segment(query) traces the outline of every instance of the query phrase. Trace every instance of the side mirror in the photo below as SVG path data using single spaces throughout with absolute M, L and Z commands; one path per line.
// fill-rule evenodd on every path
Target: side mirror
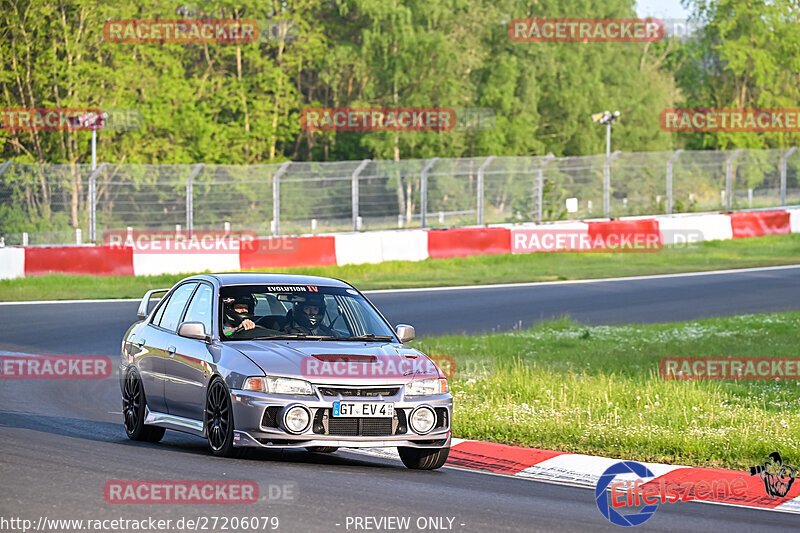
M 149 314 L 150 310 L 149 305 L 153 294 L 170 292 L 168 288 L 166 289 L 155 289 L 147 291 L 140 302 L 137 312 L 137 316 L 140 321 L 146 319 Z
M 411 340 L 415 339 L 415 330 L 413 326 L 405 324 L 398 324 L 396 328 L 396 333 L 400 340 L 400 341 L 404 343 Z
M 179 336 L 189 338 L 207 341 L 207 336 L 203 322 L 184 322 L 180 324 L 177 332 Z

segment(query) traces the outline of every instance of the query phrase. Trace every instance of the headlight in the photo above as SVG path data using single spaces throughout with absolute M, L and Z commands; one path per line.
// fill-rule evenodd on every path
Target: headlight
M 436 421 L 436 416 L 433 410 L 429 407 L 425 406 L 421 406 L 413 411 L 410 417 L 410 424 L 413 431 L 419 434 L 426 434 L 432 430 Z
M 447 393 L 449 389 L 446 379 L 425 379 L 411 382 L 406 384 L 405 391 L 406 396 L 423 396 Z
M 303 432 L 308 429 L 311 421 L 311 415 L 309 410 L 303 406 L 299 405 L 294 405 L 285 410 L 283 418 L 284 427 L 291 433 L 298 434 Z
M 242 389 L 250 391 L 263 392 L 273 394 L 300 395 L 313 395 L 313 389 L 310 382 L 304 380 L 288 378 L 265 376 L 267 377 L 250 377 L 245 380 Z

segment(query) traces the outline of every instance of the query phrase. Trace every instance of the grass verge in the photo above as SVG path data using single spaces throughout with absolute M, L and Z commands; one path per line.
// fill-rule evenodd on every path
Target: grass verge
M 800 234 L 710 242 L 688 247 L 666 247 L 658 253 L 564 253 L 511 254 L 447 259 L 430 259 L 418 262 L 398 261 L 370 264 L 271 270 L 275 272 L 287 272 L 327 276 L 345 279 L 361 289 L 421 287 L 544 281 L 614 277 L 792 264 L 800 263 Z M 97 298 L 140 298 L 147 289 L 171 286 L 186 275 L 107 277 L 68 275 L 51 275 L 0 281 L 0 301 L 8 301 Z
M 790 464 L 800 463 L 800 381 L 670 381 L 659 378 L 658 361 L 665 356 L 798 356 L 800 311 L 776 314 L 752 315 L 669 324 L 585 327 L 566 319 L 541 324 L 527 331 L 472 337 L 448 336 L 417 341 L 415 345 L 430 355 L 450 355 L 456 358 L 456 373 L 450 383 L 455 398 L 454 435 L 458 437 L 634 460 L 746 470 L 750 466 L 762 463 L 770 453 L 778 449 Z

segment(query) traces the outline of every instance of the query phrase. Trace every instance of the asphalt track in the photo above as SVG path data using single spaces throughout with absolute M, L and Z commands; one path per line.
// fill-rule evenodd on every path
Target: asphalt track
M 411 528 L 391 531 L 442 531 L 415 527 L 419 517 L 453 517 L 452 531 L 476 532 L 529 531 L 620 531 L 598 513 L 591 490 L 447 468 L 434 472 L 408 471 L 397 461 L 342 451 L 329 455 L 300 452 L 257 451 L 247 458 L 231 460 L 209 457 L 204 440 L 169 431 L 161 443 L 152 445 L 130 442 L 121 426 L 119 384 L 114 380 L 0 380 L 0 528 L 3 518 L 52 519 L 173 519 L 207 516 L 278 516 L 281 532 L 387 531 L 391 530 L 347 527 L 348 517 L 411 517 Z M 660 322 L 747 313 L 800 309 L 800 267 L 732 273 L 502 287 L 401 292 L 379 290 L 368 295 L 392 322 L 412 322 L 421 335 L 510 329 L 562 314 L 593 324 Z M 115 355 L 118 351 L 121 334 L 135 318 L 136 303 L 130 302 L 0 305 L 0 349 L 30 353 Z M 250 505 L 114 505 L 104 502 L 103 487 L 107 481 L 132 479 L 253 480 L 259 484 L 262 500 Z M 798 531 L 800 518 L 796 515 L 699 503 L 664 504 L 638 531 Z M 270 486 L 290 488 L 284 498 L 270 499 Z

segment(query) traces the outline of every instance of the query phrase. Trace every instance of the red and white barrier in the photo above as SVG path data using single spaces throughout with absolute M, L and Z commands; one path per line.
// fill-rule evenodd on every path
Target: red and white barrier
M 644 242 L 647 246 L 615 251 L 657 251 L 661 246 L 701 241 L 800 233 L 800 208 L 759 211 L 663 215 L 648 217 L 629 217 L 617 220 L 596 220 L 446 229 L 381 231 L 314 236 L 258 238 L 254 247 L 213 253 L 155 253 L 149 250 L 104 246 L 0 247 L 0 279 L 46 274 L 51 272 L 98 275 L 150 275 L 216 271 L 227 271 L 373 263 L 388 261 L 411 261 L 496 254 L 545 252 L 596 249 L 619 240 L 636 243 Z M 690 240 L 685 239 L 688 233 L 694 234 Z
M 25 248 L 9 247 L 7 248 L 0 248 L 0 279 L 12 279 L 25 276 Z
M 732 233 L 732 238 L 743 238 L 758 237 L 768 235 L 779 235 L 791 233 L 790 220 L 790 214 L 786 211 L 754 211 L 752 212 L 739 212 L 730 214 Z
M 415 261 L 426 259 L 428 255 L 428 232 L 424 230 L 406 230 L 404 231 L 381 231 L 358 233 L 347 233 L 335 235 L 335 264 L 341 265 L 352 264 L 377 263 L 396 260 Z
M 800 208 L 798 208 L 789 210 L 790 216 L 790 233 L 800 233 Z
M 511 252 L 510 229 L 503 227 L 458 228 L 442 230 L 428 230 L 428 256 L 436 259 L 479 255 L 502 254 Z
M 512 476 L 523 479 L 563 483 L 594 489 L 603 473 L 611 466 L 623 460 L 611 458 L 477 441 L 463 440 L 453 438 L 448 459 L 444 465 L 482 472 Z M 762 479 L 744 471 L 642 462 L 655 476 L 646 483 L 658 486 L 662 482 L 679 491 L 681 501 L 700 501 L 783 512 L 800 513 L 800 485 L 793 485 L 785 496 L 773 497 L 767 494 Z M 705 481 L 710 486 L 722 479 L 730 488 L 735 480 L 740 490 L 734 491 L 706 491 L 700 496 L 700 483 Z M 358 449 L 356 453 L 399 459 L 399 455 L 394 450 L 378 449 Z M 698 487 L 697 494 L 691 487 Z

